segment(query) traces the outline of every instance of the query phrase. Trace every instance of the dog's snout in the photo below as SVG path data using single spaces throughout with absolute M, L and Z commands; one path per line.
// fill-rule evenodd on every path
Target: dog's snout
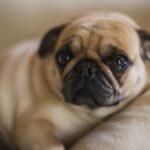
M 88 59 L 83 59 L 85 60 L 81 60 L 75 67 L 75 72 L 79 74 L 85 76 L 89 76 L 97 74 L 96 73 L 99 69 L 98 65 L 96 64 L 97 63 L 92 60 Z

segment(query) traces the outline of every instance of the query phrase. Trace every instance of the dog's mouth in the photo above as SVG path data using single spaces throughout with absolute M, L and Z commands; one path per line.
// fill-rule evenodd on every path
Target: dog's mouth
M 97 103 L 92 93 L 86 89 L 84 88 L 76 92 L 73 98 L 74 103 L 77 105 L 86 105 L 92 107 L 96 106 L 95 105 L 96 103 L 97 105 Z

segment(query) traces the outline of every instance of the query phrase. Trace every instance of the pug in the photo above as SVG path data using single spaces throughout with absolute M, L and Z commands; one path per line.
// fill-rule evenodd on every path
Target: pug
M 141 30 L 139 26 L 130 18 L 122 14 L 110 12 L 108 13 L 96 12 L 79 17 L 67 23 L 54 28 L 47 32 L 40 43 L 35 41 L 31 41 L 19 46 L 13 50 L 8 52 L 0 59 L 0 119 L 1 135 L 15 147 L 21 150 L 63 150 L 75 141 L 88 130 L 107 117 L 121 109 L 142 92 L 149 84 L 149 72 L 148 68 L 150 57 L 150 35 L 148 32 Z

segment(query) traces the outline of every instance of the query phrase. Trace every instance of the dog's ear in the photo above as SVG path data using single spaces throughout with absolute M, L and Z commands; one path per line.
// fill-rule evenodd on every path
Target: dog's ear
M 55 27 L 46 33 L 43 38 L 41 42 L 40 47 L 39 46 L 38 52 L 40 56 L 41 57 L 43 58 L 44 57 L 49 53 L 53 52 L 54 49 L 57 42 L 59 36 L 63 30 L 65 28 L 66 24 L 65 24 Z
M 137 30 L 139 36 L 141 40 L 142 52 L 142 56 L 144 60 L 146 60 L 150 61 L 150 33 L 146 31 L 142 30 Z

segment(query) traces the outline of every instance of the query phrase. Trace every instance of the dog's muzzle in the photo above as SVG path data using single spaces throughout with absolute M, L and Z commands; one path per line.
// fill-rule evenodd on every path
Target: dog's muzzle
M 116 92 L 113 87 L 113 86 L 109 80 L 94 60 L 90 59 L 84 59 L 80 61 L 79 61 L 75 67 L 67 74 L 64 80 L 64 82 L 63 93 L 66 100 L 67 101 L 77 105 L 86 105 L 91 108 L 96 108 L 100 106 L 105 106 L 114 104 L 116 102 L 115 98 L 116 96 Z

